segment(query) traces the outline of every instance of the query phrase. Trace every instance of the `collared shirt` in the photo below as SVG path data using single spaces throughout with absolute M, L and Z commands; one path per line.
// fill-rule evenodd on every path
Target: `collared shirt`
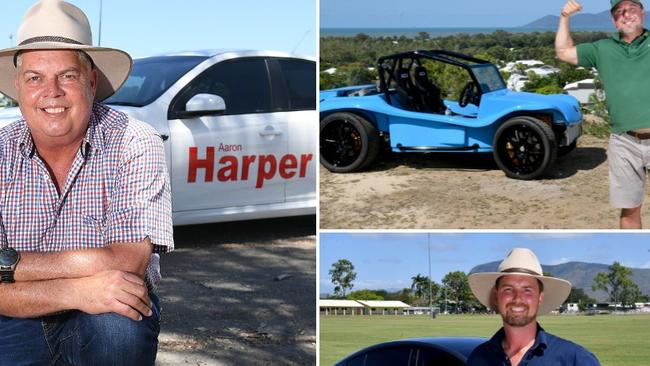
M 650 88 L 648 84 L 650 80 L 650 33 L 646 30 L 630 43 L 623 41 L 618 33 L 613 34 L 610 38 L 603 39 L 590 43 L 577 44 L 578 65 L 585 67 L 595 67 L 603 81 L 605 91 L 606 103 L 610 118 L 613 133 L 620 133 L 630 130 L 650 128 Z
M 581 346 L 548 333 L 537 323 L 537 332 L 534 344 L 528 350 L 521 360 L 518 366 L 600 366 L 600 363 L 594 355 Z M 491 339 L 477 347 L 470 355 L 467 366 L 510 366 L 511 363 L 504 351 L 502 345 L 505 336 L 505 332 L 502 327 Z
M 160 136 L 152 127 L 101 104 L 95 103 L 84 140 L 74 160 L 63 189 L 60 194 L 43 161 L 39 156 L 25 120 L 20 120 L 0 129 L 0 240 L 3 246 L 9 246 L 21 251 L 48 252 L 102 247 L 119 242 L 138 242 L 148 236 L 153 245 L 153 253 L 147 275 L 151 285 L 155 285 L 160 278 L 157 253 L 173 250 L 170 183 L 166 167 L 164 150 Z

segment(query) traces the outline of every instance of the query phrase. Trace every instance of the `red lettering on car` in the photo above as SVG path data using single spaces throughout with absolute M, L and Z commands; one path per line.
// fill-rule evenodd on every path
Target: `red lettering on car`
M 205 169 L 205 182 L 210 182 L 213 180 L 214 168 L 214 147 L 208 146 L 210 147 L 206 147 L 206 159 L 199 159 L 197 156 L 198 147 L 190 147 L 189 150 L 188 178 L 188 182 L 191 183 L 196 182 L 197 169 L 201 168 Z
M 257 175 L 255 183 L 255 188 L 260 190 L 263 186 L 265 181 L 273 179 L 277 175 L 286 180 L 296 177 L 302 178 L 306 177 L 308 166 L 313 159 L 313 154 L 301 154 L 299 159 L 295 154 L 286 154 L 278 159 L 275 155 L 225 155 L 220 157 L 217 163 L 217 180 L 221 182 L 242 180 L 240 181 L 248 181 L 250 171 L 255 168 L 251 166 L 257 163 Z M 198 158 L 198 147 L 189 147 L 188 175 L 188 183 L 195 183 L 199 169 L 205 169 L 204 182 L 212 182 L 214 178 L 215 162 L 215 152 L 216 148 L 212 146 L 205 147 L 205 158 Z M 239 170 L 241 166 L 241 174 L 239 177 Z
M 271 155 L 262 155 L 259 157 L 258 172 L 257 179 L 256 188 L 261 188 L 263 185 L 263 181 L 267 179 L 271 179 L 275 175 L 276 169 L 276 161 L 275 156 Z M 266 169 L 268 162 L 269 164 L 269 170 Z

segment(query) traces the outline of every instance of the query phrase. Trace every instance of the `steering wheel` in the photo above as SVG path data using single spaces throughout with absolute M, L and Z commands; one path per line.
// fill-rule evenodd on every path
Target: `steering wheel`
M 478 96 L 478 89 L 476 85 L 473 81 L 469 81 L 463 88 L 460 94 L 459 102 L 458 103 L 460 107 L 464 108 L 470 103 L 475 104 Z

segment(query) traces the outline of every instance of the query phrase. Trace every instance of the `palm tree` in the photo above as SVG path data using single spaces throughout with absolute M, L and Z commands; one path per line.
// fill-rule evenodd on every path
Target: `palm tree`
M 430 279 L 426 276 L 423 276 L 418 273 L 416 276 L 412 277 L 412 283 L 411 288 L 414 292 L 416 298 L 421 300 L 423 297 L 428 296 L 428 287 L 430 283 Z

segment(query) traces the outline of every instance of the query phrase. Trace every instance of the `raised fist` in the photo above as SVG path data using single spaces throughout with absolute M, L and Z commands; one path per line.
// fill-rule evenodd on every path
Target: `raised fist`
M 578 12 L 582 10 L 582 5 L 575 0 L 568 0 L 567 2 L 562 9 L 561 15 L 567 17 L 571 16 Z

